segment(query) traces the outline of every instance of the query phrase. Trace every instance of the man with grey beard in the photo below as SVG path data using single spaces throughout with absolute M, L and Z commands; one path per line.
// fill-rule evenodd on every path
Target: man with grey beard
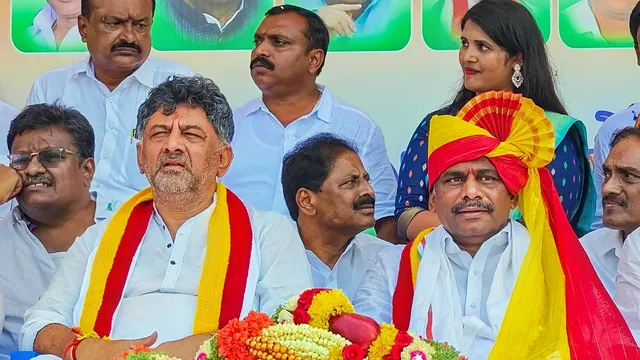
M 200 77 L 174 77 L 154 88 L 139 109 L 136 130 L 138 167 L 152 185 L 130 199 L 109 219 L 87 230 L 68 253 L 51 286 L 38 303 L 27 312 L 21 334 L 21 349 L 38 351 L 40 359 L 67 359 L 65 350 L 72 352 L 77 360 L 112 360 L 133 345 L 153 346 L 169 355 L 184 359 L 192 358 L 201 344 L 232 319 L 245 317 L 250 310 L 271 313 L 286 300 L 311 286 L 311 275 L 303 247 L 293 224 L 280 214 L 261 212 L 247 207 L 230 191 L 217 181 L 227 170 L 234 158 L 230 144 L 234 131 L 231 109 L 225 97 L 211 80 Z

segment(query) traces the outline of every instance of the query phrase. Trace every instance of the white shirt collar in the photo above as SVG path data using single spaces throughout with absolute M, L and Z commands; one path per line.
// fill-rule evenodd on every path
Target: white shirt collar
M 155 88 L 154 81 L 153 64 L 149 64 L 154 61 L 152 57 L 148 57 L 138 69 L 134 73 L 129 76 L 129 78 L 133 77 L 139 82 L 147 87 L 151 88 Z M 72 76 L 84 73 L 89 76 L 97 80 L 95 76 L 94 67 L 89 56 L 83 60 L 75 63 L 71 67 L 71 74 Z
M 33 21 L 33 25 L 42 31 L 46 29 L 51 30 L 56 20 L 56 16 L 55 12 L 51 6 L 48 4 L 38 12 Z
M 324 85 L 318 84 L 316 86 L 321 93 L 320 98 L 310 113 L 302 117 L 308 117 L 316 113 L 319 119 L 327 123 L 331 123 L 331 117 L 334 101 L 331 93 L 328 87 Z M 271 113 L 261 98 L 257 98 L 252 102 L 247 105 L 245 109 L 246 111 L 244 115 L 247 116 L 258 111 L 262 111 L 272 115 Z
M 203 16 L 204 16 L 207 23 L 217 25 L 221 32 L 230 24 L 233 22 L 233 21 L 243 9 L 244 7 L 244 0 L 242 0 L 240 5 L 239 7 L 232 16 L 226 23 L 223 27 L 219 20 L 212 15 L 203 12 Z
M 580 0 L 566 10 L 570 17 L 573 19 L 572 24 L 574 27 L 576 32 L 583 35 L 589 35 L 598 40 L 599 41 L 605 41 L 601 33 L 596 19 L 590 4 L 589 0 Z
M 590 245 L 598 256 L 602 257 L 612 251 L 619 259 L 623 244 L 622 232 L 618 230 L 606 229 L 609 231 L 608 236 L 602 236 L 597 239 L 597 241 L 592 241 Z
M 185 224 L 189 223 L 193 223 L 196 219 L 205 216 L 210 219 L 217 205 L 217 193 L 214 193 L 213 200 L 209 207 L 186 221 Z M 156 223 L 165 230 L 166 226 L 156 207 L 155 202 L 153 204 L 153 218 Z
M 499 232 L 484 242 L 481 246 L 485 246 L 485 244 L 489 244 L 490 246 L 507 244 L 511 237 L 512 231 L 512 223 L 510 219 L 506 226 L 502 228 Z M 460 248 L 454 241 L 451 235 L 445 230 L 446 234 L 445 239 L 445 251 L 447 255 L 458 254 L 464 252 Z

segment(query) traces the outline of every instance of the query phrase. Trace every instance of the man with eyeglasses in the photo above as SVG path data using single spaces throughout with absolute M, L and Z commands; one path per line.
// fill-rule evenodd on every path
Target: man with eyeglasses
M 0 222 L 0 289 L 6 300 L 5 319 L 0 339 L 0 359 L 9 359 L 10 352 L 18 350 L 18 339 L 25 311 L 36 303 L 48 286 L 66 252 L 81 234 L 94 223 L 96 204 L 89 191 L 95 168 L 93 156 L 95 144 L 93 131 L 87 119 L 76 110 L 58 105 L 39 104 L 26 107 L 11 123 L 6 143 L 10 150 L 9 161 L 10 166 L 0 165 L 0 202 L 5 203 L 15 198 L 18 204 Z

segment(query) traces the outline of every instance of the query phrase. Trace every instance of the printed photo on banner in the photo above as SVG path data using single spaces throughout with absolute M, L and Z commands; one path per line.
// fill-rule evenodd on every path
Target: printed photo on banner
M 264 17 L 265 12 L 274 6 L 274 0 L 157 0 L 157 7 L 152 32 L 154 49 L 161 51 L 202 50 L 249 50 L 253 48 L 253 36 L 255 31 Z
M 481 0 L 423 0 L 422 5 L 423 18 L 422 26 L 423 38 L 429 48 L 436 50 L 458 50 L 460 46 L 461 22 L 468 9 L 479 2 Z M 551 30 L 551 0 L 514 0 L 522 4 L 531 12 L 537 23 L 541 31 L 545 41 L 548 41 Z
M 638 0 L 559 0 L 559 31 L 561 39 L 570 48 L 604 48 L 633 47 L 633 40 L 629 32 L 629 20 L 630 14 Z
M 81 0 L 11 0 L 11 35 L 14 46 L 20 51 L 28 53 L 37 52 L 77 52 L 86 51 L 86 46 L 82 41 L 78 30 L 77 19 L 81 11 Z
M 411 35 L 411 25 L 412 17 L 410 0 L 285 0 L 284 3 L 300 6 L 316 12 L 323 19 L 331 34 L 330 51 L 398 51 L 403 49 L 409 42 Z

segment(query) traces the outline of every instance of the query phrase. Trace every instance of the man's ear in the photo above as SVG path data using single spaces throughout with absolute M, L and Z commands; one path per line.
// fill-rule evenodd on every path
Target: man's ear
M 433 211 L 435 210 L 435 184 L 429 194 L 429 198 L 428 201 L 429 209 Z
M 217 168 L 217 177 L 222 178 L 226 173 L 231 165 L 234 155 L 232 148 L 228 145 L 223 145 L 223 148 L 219 155 L 219 160 Z
M 145 173 L 142 150 L 142 140 L 141 140 L 136 143 L 136 147 L 137 163 L 141 174 L 145 174 Z
M 318 71 L 321 67 L 323 63 L 325 58 L 325 54 L 323 50 L 319 49 L 313 49 L 309 54 L 309 60 L 310 58 L 309 65 L 309 71 L 313 74 L 318 75 Z
M 78 26 L 78 30 L 80 34 L 82 42 L 86 43 L 87 41 L 88 21 L 83 15 L 79 15 L 77 21 Z
M 81 167 L 83 171 L 84 180 L 85 186 L 89 187 L 95 173 L 95 161 L 93 158 L 89 158 L 82 161 Z
M 515 195 L 511 195 L 510 199 L 511 203 L 511 209 L 515 209 L 518 205 L 519 200 L 519 196 L 517 194 Z
M 304 214 L 307 216 L 313 216 L 317 213 L 316 204 L 315 193 L 305 188 L 300 188 L 296 194 L 296 202 L 299 210 L 299 214 Z

